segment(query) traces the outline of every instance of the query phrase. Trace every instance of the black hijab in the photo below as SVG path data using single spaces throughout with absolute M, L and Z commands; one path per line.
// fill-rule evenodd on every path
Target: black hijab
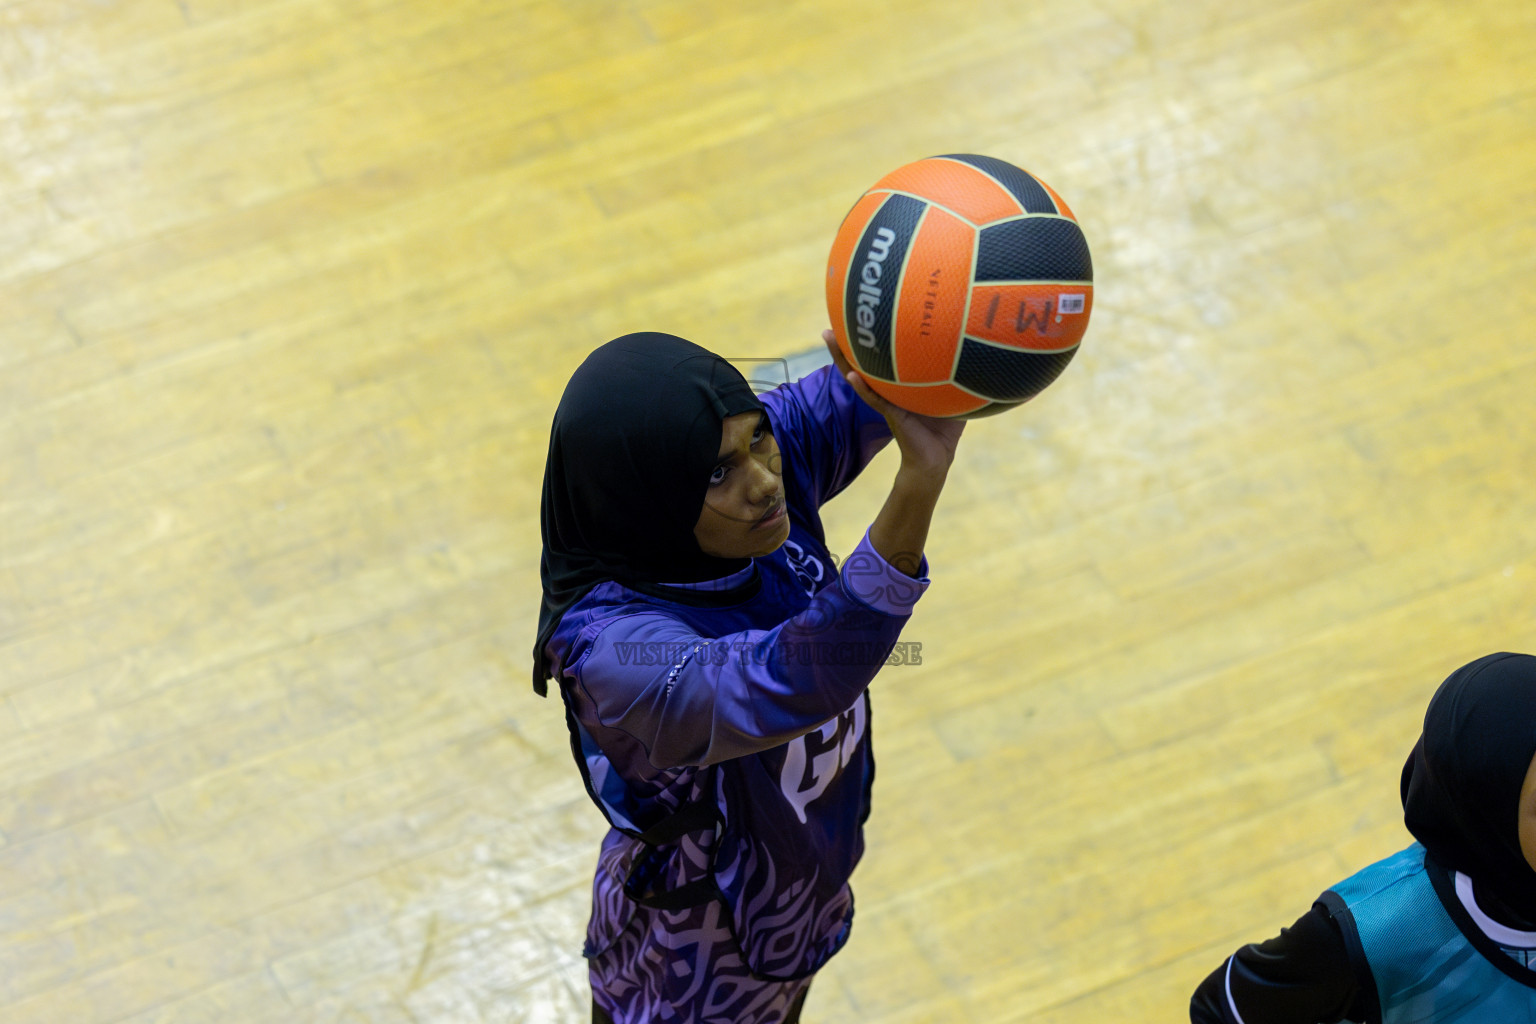
M 1401 787 L 1406 826 L 1439 864 L 1471 876 L 1480 894 L 1486 892 L 1529 923 L 1536 923 L 1536 873 L 1522 855 L 1518 832 L 1519 800 L 1523 782 L 1536 748 L 1536 656 L 1496 652 L 1463 666 L 1444 681 L 1427 707 L 1422 734 L 1403 768 Z
M 719 451 L 724 418 L 763 407 L 744 378 L 729 362 L 688 341 L 665 334 L 642 333 L 623 336 L 596 349 L 571 376 L 554 417 L 544 479 L 541 511 L 543 592 L 533 670 L 534 690 L 544 696 L 550 672 L 545 648 L 562 615 L 594 585 L 613 580 L 642 589 L 649 585 L 698 582 L 724 577 L 748 565 L 750 560 L 730 560 L 707 555 L 699 548 L 693 533 Z

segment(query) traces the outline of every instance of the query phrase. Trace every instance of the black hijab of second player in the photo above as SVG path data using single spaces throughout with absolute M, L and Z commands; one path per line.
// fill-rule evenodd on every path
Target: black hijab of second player
M 1402 770 L 1401 791 L 1406 826 L 1438 863 L 1471 877 L 1481 902 L 1492 896 L 1490 912 L 1502 908 L 1520 919 L 1506 923 L 1536 927 L 1536 871 L 1524 857 L 1519 836 L 1520 798 L 1525 778 L 1536 751 L 1536 656 L 1498 652 L 1469 663 L 1448 676 L 1427 707 L 1422 734 Z

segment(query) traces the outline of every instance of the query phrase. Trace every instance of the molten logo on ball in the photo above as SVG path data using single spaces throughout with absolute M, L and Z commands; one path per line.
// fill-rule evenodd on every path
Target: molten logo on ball
M 880 227 L 870 247 L 861 275 L 856 312 L 858 339 L 861 345 L 872 348 L 876 343 L 873 331 L 876 321 L 876 309 L 881 302 L 882 292 L 877 286 L 882 276 L 882 265 L 889 255 L 890 248 L 896 237 L 895 233 L 890 227 Z

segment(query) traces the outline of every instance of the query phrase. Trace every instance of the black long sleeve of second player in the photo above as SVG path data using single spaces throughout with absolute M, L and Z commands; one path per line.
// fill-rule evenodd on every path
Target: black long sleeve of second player
M 1376 1002 L 1361 982 L 1360 971 L 1351 960 L 1339 927 L 1323 904 L 1316 904 L 1293 925 L 1267 941 L 1242 947 L 1203 981 L 1192 997 L 1190 1011 L 1192 1024 L 1335 1024 L 1344 1020 L 1367 1021 Z

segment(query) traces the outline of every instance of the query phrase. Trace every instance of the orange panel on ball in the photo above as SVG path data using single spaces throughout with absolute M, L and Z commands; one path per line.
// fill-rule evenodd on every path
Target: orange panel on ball
M 1060 351 L 1077 345 L 1085 332 L 1091 311 L 1093 290 L 1091 285 L 1031 284 L 978 284 L 973 288 L 966 332 L 969 336 L 1017 348 L 1047 352 Z
M 951 384 L 944 384 L 921 386 L 904 386 L 866 378 L 866 380 L 875 392 L 903 409 L 924 415 L 936 417 L 953 417 L 966 415 L 990 404 L 987 400 L 965 391 Z
M 881 178 L 871 191 L 886 189 L 913 194 L 931 203 L 938 204 L 976 225 L 1019 215 L 1024 209 L 1014 196 L 990 177 L 973 166 L 946 159 L 925 159 L 903 166 Z
M 1043 181 L 1039 181 L 1040 186 L 1048 193 L 1057 206 L 1060 213 L 1064 216 L 1075 221 L 1077 220 L 1074 213 L 1060 196 L 1050 185 Z
M 957 347 L 963 333 L 967 292 L 970 286 L 976 233 L 971 226 L 939 208 L 929 208 L 907 256 L 895 322 L 894 377 L 904 383 L 947 381 L 952 373 Z

